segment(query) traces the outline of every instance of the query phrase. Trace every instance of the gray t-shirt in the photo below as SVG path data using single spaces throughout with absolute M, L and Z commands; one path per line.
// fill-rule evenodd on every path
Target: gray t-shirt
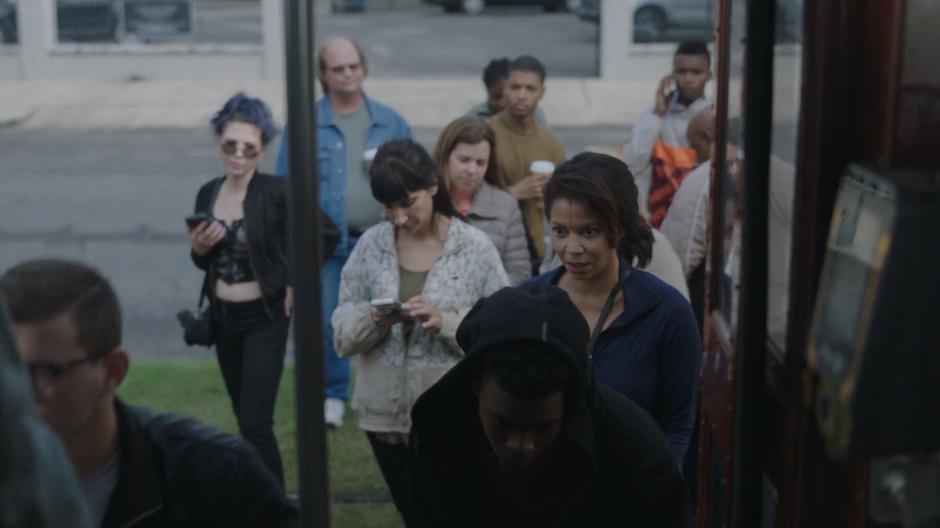
M 362 154 L 366 149 L 366 139 L 368 130 L 371 124 L 371 118 L 366 105 L 362 103 L 357 110 L 350 114 L 334 114 L 333 121 L 343 135 L 346 152 L 346 179 L 347 183 L 346 204 L 346 210 L 348 227 L 352 230 L 364 231 L 381 220 L 381 208 L 372 196 L 369 176 L 366 172 Z
M 84 478 L 80 478 L 80 486 L 87 503 L 92 520 L 92 526 L 101 526 L 106 513 L 109 501 L 118 481 L 120 465 L 119 457 L 116 452 L 105 465 L 95 473 Z

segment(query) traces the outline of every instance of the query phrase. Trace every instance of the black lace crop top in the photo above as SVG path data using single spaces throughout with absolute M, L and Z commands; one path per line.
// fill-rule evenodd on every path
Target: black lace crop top
M 251 265 L 246 231 L 244 225 L 244 219 L 232 221 L 231 225 L 226 225 L 226 235 L 219 244 L 218 253 L 214 261 L 214 265 L 217 278 L 228 284 L 251 282 L 256 281 Z

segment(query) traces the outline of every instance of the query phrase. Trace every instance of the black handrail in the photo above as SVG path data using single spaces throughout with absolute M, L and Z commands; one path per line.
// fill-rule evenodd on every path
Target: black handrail
M 313 156 L 315 141 L 315 111 L 313 107 L 314 37 L 313 0 L 287 0 L 285 12 L 286 94 L 288 122 L 289 178 L 289 229 L 294 290 L 295 400 L 297 432 L 298 468 L 300 495 L 300 507 L 303 526 L 329 527 L 330 518 L 326 434 L 323 416 L 324 373 L 322 348 L 320 264 L 323 259 L 322 233 L 318 211 L 319 197 L 318 181 Z
M 743 213 L 741 247 L 741 280 L 735 363 L 737 382 L 735 396 L 733 470 L 732 528 L 747 528 L 761 525 L 761 516 L 764 421 L 766 397 L 765 385 L 767 300 L 769 169 L 772 123 L 775 1 L 748 1 L 746 23 L 746 96 L 744 102 L 744 132 L 745 172 L 743 180 Z
M 732 0 L 725 0 L 718 3 L 718 23 L 716 33 L 716 76 L 720 81 L 716 83 L 716 120 L 714 144 L 714 154 L 710 161 L 712 165 L 709 191 L 713 204 L 724 204 L 728 199 L 726 188 L 722 183 L 729 169 L 727 162 L 727 123 L 729 100 L 731 29 L 731 16 Z M 723 267 L 726 241 L 724 236 L 726 222 L 725 207 L 715 206 L 710 214 L 708 261 L 714 264 L 706 277 L 706 313 L 710 313 L 714 310 L 730 303 L 730 299 L 721 299 Z

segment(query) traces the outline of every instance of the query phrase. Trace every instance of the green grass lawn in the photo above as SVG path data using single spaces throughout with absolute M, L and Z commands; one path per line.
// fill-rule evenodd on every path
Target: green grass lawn
M 145 406 L 158 411 L 168 411 L 192 417 L 227 432 L 237 433 L 237 427 L 217 364 L 214 360 L 190 362 L 133 362 L 127 378 L 118 393 L 125 402 Z M 386 487 L 373 457 L 364 433 L 356 425 L 355 414 L 348 408 L 343 428 L 328 433 L 328 454 L 330 490 L 335 499 L 331 510 L 332 527 L 387 528 L 403 526 L 396 510 L 390 499 L 379 502 L 346 503 L 344 499 L 352 497 L 388 497 Z M 298 488 L 294 401 L 294 369 L 289 365 L 285 370 L 280 389 L 275 415 L 275 432 L 282 452 L 287 490 L 296 492 Z

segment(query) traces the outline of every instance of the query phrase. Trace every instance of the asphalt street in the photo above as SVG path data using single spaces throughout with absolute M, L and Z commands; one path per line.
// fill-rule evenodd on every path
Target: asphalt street
M 189 259 L 183 219 L 192 209 L 196 191 L 201 184 L 220 173 L 221 167 L 209 128 L 204 129 L 164 129 L 131 131 L 0 129 L 0 253 L 0 271 L 24 259 L 55 256 L 77 259 L 96 265 L 113 281 L 124 307 L 126 345 L 135 357 L 148 359 L 211 357 L 206 349 L 185 347 L 175 316 L 180 309 L 194 307 L 202 276 Z M 628 138 L 629 129 L 575 128 L 556 130 L 571 155 L 591 145 L 614 146 Z M 417 129 L 415 138 L 431 149 L 439 130 Z M 275 140 L 262 162 L 262 170 L 271 170 L 279 147 Z
M 598 25 L 580 20 L 573 13 L 544 13 L 538 8 L 490 8 L 480 17 L 444 13 L 440 7 L 426 6 L 418 9 L 356 13 L 343 13 L 326 16 L 317 25 L 317 38 L 321 40 L 336 36 L 348 36 L 360 41 L 370 61 L 370 74 L 382 77 L 436 77 L 480 75 L 484 66 L 491 58 L 529 54 L 539 57 L 544 62 L 549 76 L 591 77 L 598 75 Z

